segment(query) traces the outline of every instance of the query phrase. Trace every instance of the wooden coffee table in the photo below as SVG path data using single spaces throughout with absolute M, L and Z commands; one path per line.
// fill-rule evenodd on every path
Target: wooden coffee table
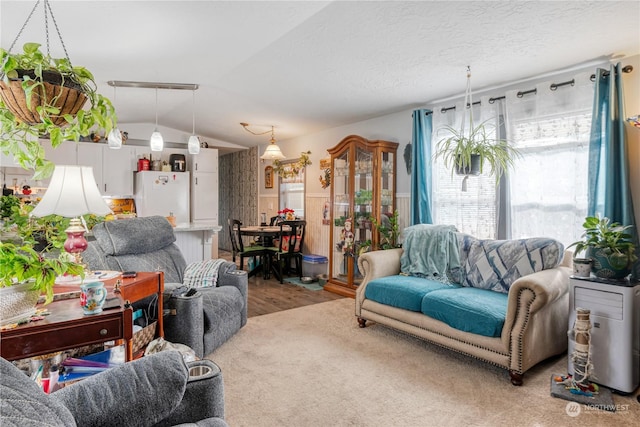
M 126 344 L 126 361 L 133 360 L 132 347 L 133 329 L 132 308 L 124 303 L 128 301 L 132 303 L 154 294 L 158 295 L 158 322 L 156 336 L 163 337 L 162 309 L 162 293 L 164 289 L 164 277 L 162 272 L 140 272 L 136 278 L 126 279 L 113 279 L 104 282 L 111 295 L 118 280 L 121 282 L 119 287 L 122 303 L 120 308 L 105 310 L 101 313 L 92 315 L 84 315 L 78 299 L 74 298 L 55 301 L 45 307 L 51 312 L 45 319 L 29 323 L 0 333 L 0 356 L 8 360 L 16 360 L 114 340 L 122 340 Z M 56 285 L 55 293 L 77 292 L 80 287 L 69 285 Z

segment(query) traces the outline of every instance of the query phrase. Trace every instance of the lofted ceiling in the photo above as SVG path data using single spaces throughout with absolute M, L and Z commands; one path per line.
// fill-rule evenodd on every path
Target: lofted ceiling
M 472 66 L 474 90 L 491 87 L 599 60 L 640 54 L 640 1 L 305 1 L 49 1 L 72 63 L 85 66 L 94 73 L 100 92 L 114 101 L 123 131 L 130 123 L 155 123 L 155 91 L 151 89 L 118 88 L 115 93 L 108 80 L 193 83 L 201 86 L 196 92 L 196 134 L 248 147 L 269 142 L 269 135 L 259 137 L 248 134 L 238 123 L 249 122 L 254 131 L 268 131 L 273 124 L 279 141 L 428 104 L 432 101 L 463 93 L 467 65 Z M 192 121 L 192 91 L 160 90 L 158 96 L 158 124 L 191 133 Z M 0 0 L 0 47 L 8 49 L 36 1 Z M 24 41 L 44 43 L 44 18 L 41 4 L 13 50 L 20 49 Z M 64 56 L 51 22 L 49 23 L 52 56 Z

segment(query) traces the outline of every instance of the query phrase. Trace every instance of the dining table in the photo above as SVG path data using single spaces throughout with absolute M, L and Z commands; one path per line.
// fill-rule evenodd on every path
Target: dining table
M 290 228 L 286 226 L 282 228 L 279 226 L 257 225 L 240 226 L 240 236 L 247 236 L 260 237 L 261 242 L 261 246 L 268 247 L 272 247 L 275 240 L 287 232 Z M 263 278 L 269 279 L 271 271 L 275 267 L 271 265 L 270 256 L 263 256 L 261 262 L 249 271 L 248 276 L 251 277 L 262 271 Z

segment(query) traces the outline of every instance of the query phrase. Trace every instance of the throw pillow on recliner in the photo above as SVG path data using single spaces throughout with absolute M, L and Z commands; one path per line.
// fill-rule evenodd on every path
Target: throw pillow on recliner
M 549 238 L 537 238 L 506 240 L 480 240 L 467 235 L 461 235 L 460 240 L 461 262 L 463 266 L 464 275 L 461 284 L 464 286 L 487 289 L 507 294 L 512 283 L 521 277 L 540 271 L 556 267 L 561 262 L 565 248 L 559 241 Z

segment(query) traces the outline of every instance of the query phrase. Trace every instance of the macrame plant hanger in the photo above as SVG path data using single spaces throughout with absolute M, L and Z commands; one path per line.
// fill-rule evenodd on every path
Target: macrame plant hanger
M 460 135 L 464 136 L 465 125 L 466 119 L 465 121 L 466 110 L 469 109 L 469 126 L 470 132 L 473 128 L 473 116 L 472 109 L 473 105 L 472 96 L 471 84 L 470 80 L 471 76 L 470 66 L 467 66 L 467 81 L 464 101 L 461 122 Z M 464 178 L 463 178 L 461 187 L 461 191 L 466 192 L 467 190 L 467 182 L 469 175 L 465 174 Z

